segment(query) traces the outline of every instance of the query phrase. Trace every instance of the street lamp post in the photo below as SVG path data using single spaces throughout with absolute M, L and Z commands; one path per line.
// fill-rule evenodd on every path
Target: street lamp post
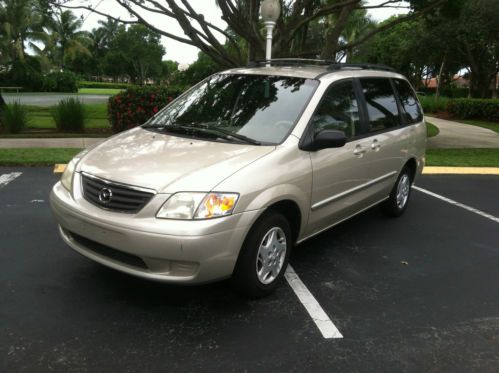
M 265 25 L 266 29 L 266 61 L 270 61 L 272 56 L 272 38 L 273 30 L 276 24 L 276 22 L 280 14 L 281 9 L 279 0 L 264 0 L 261 5 L 261 15 Z M 266 66 L 270 66 L 270 62 L 266 62 Z

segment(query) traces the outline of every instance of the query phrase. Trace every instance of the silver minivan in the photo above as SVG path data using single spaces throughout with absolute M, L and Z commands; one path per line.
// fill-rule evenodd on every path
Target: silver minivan
M 393 216 L 400 216 L 407 207 L 412 185 L 424 166 L 426 131 L 423 114 L 415 93 L 405 77 L 385 67 L 374 65 L 318 64 L 274 60 L 270 63 L 228 70 L 205 79 L 172 102 L 143 125 L 114 136 L 90 150 L 84 150 L 68 164 L 60 181 L 53 188 L 50 200 L 63 240 L 76 251 L 97 262 L 123 272 L 149 279 L 181 284 L 204 283 L 229 277 L 237 289 L 252 297 L 264 296 L 274 290 L 283 277 L 293 246 L 379 203 L 385 212 Z

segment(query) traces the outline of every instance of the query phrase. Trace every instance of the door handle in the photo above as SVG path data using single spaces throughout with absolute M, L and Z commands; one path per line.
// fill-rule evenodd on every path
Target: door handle
M 359 157 L 363 157 L 362 156 L 367 150 L 361 146 L 359 145 L 357 145 L 354 150 L 353 152 L 354 154 L 355 155 Z
M 374 139 L 371 145 L 371 149 L 375 151 L 378 151 L 379 150 L 381 146 L 377 139 Z

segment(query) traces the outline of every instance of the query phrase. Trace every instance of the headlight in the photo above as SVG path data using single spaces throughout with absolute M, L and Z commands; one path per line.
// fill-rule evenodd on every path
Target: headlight
M 186 220 L 195 219 L 206 219 L 224 216 L 232 214 L 238 198 L 238 194 L 232 193 L 208 193 L 182 192 L 173 195 L 166 201 L 157 214 L 157 218 L 178 219 L 182 219 Z
M 74 171 L 75 169 L 76 163 L 73 158 L 67 165 L 62 175 L 61 180 L 62 185 L 70 192 L 72 191 L 72 187 Z
M 61 177 L 61 182 L 64 187 L 70 192 L 72 192 L 72 187 L 74 172 L 76 168 L 76 166 L 83 156 L 87 154 L 88 153 L 90 149 L 88 148 L 89 149 L 85 149 L 76 155 L 67 165 Z

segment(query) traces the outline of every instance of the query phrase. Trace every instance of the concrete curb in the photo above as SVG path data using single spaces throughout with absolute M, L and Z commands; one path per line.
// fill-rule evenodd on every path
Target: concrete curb
M 499 175 L 499 167 L 441 167 L 429 166 L 423 168 L 423 174 L 443 174 L 466 175 Z M 66 167 L 66 164 L 55 164 L 53 173 L 63 173 Z
M 423 174 L 449 174 L 470 175 L 499 175 L 499 167 L 442 167 L 428 166 L 423 169 Z

